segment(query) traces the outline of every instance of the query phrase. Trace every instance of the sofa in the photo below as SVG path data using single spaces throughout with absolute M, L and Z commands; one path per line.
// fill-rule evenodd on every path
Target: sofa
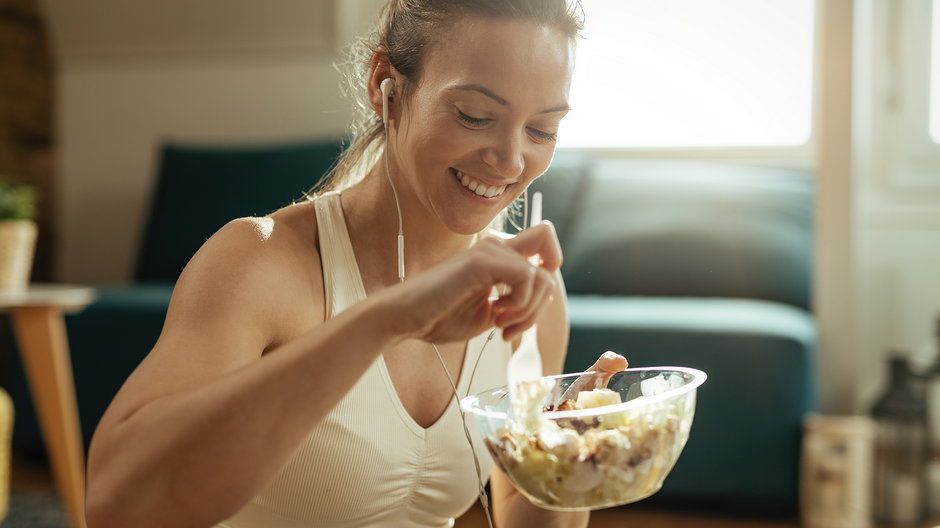
M 731 164 L 668 160 L 593 159 L 578 155 L 557 157 L 548 173 L 531 187 L 543 192 L 545 217 L 553 220 L 566 258 L 561 272 L 567 286 L 571 335 L 565 371 L 584 370 L 606 349 L 624 354 L 633 366 L 688 366 L 704 370 L 710 378 L 699 390 L 696 416 L 688 445 L 661 490 L 650 502 L 668 504 L 693 504 L 735 512 L 792 514 L 796 509 L 801 430 L 804 415 L 817 409 L 815 326 L 810 306 L 810 289 L 814 182 L 810 172 Z
M 571 335 L 566 372 L 585 370 L 605 349 L 623 353 L 633 366 L 680 365 L 703 369 L 710 377 L 699 391 L 696 417 L 687 447 L 654 503 L 696 505 L 733 511 L 795 511 L 802 416 L 816 409 L 815 325 L 809 304 L 812 233 L 813 176 L 807 172 L 728 164 L 667 160 L 594 159 L 590 156 L 560 153 L 549 171 L 532 186 L 544 193 L 544 216 L 554 222 L 566 257 L 562 272 L 568 291 Z M 272 211 L 307 189 L 329 167 L 340 148 L 337 142 L 313 143 L 280 147 L 214 149 L 173 145 L 163 146 L 159 176 L 133 284 L 100 288 L 98 300 L 85 311 L 67 318 L 85 444 L 114 393 L 152 346 L 159 334 L 174 280 L 197 246 L 230 218 Z M 22 450 L 39 445 L 38 433 L 26 423 L 17 434 L 16 445 Z M 31 408 L 20 381 L 13 386 L 19 416 L 30 422 Z

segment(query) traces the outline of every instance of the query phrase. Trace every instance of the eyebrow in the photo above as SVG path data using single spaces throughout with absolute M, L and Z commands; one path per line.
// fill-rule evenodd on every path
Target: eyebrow
M 470 91 L 475 91 L 484 95 L 492 99 L 503 106 L 510 106 L 509 102 L 505 99 L 484 86 L 477 84 L 466 84 L 452 87 L 453 90 Z M 570 106 L 566 103 L 561 104 L 538 112 L 539 114 L 556 113 L 554 112 L 570 111 Z

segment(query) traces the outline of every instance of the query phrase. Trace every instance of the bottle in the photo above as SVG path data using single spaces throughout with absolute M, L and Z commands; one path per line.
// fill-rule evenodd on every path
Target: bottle
M 934 353 L 933 365 L 923 374 L 927 409 L 928 435 L 929 439 L 927 472 L 928 476 L 928 508 L 931 515 L 940 515 L 940 317 L 938 317 L 935 326 Z
M 876 521 L 901 526 L 913 526 L 925 519 L 927 512 L 927 473 L 926 469 L 928 458 L 927 410 L 921 382 L 913 372 L 907 358 L 895 353 L 890 359 L 890 384 L 884 394 L 875 401 L 871 413 L 876 422 L 874 493 L 874 512 Z

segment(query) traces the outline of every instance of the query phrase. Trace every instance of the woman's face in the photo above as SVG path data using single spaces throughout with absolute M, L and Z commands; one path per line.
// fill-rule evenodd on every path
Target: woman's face
M 410 187 L 419 203 L 453 232 L 468 234 L 479 232 L 549 166 L 553 156 L 559 123 L 568 110 L 568 95 L 574 59 L 573 46 L 569 39 L 555 29 L 540 26 L 533 21 L 499 20 L 477 17 L 463 17 L 426 51 L 418 81 L 411 85 L 392 139 L 394 143 L 391 155 L 401 180 Z

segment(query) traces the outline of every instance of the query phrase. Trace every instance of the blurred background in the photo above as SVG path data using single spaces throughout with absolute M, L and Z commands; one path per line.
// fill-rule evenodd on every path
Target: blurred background
M 936 321 L 940 314 L 940 6 L 929 0 L 581 0 L 587 22 L 570 99 L 574 109 L 560 130 L 558 158 L 632 163 L 647 160 L 707 163 L 811 174 L 813 191 L 809 302 L 816 333 L 811 380 L 817 396 L 810 410 L 827 415 L 865 415 L 889 385 L 887 360 L 895 350 L 911 361 L 913 371 L 927 372 L 937 360 Z M 0 0 L 0 176 L 37 188 L 39 234 L 31 279 L 106 287 L 132 283 L 157 191 L 164 145 L 267 145 L 342 139 L 353 111 L 340 91 L 341 76 L 333 66 L 344 60 L 344 49 L 374 22 L 381 0 L 161 0 Z M 7 371 L 15 370 L 15 350 L 5 350 Z

